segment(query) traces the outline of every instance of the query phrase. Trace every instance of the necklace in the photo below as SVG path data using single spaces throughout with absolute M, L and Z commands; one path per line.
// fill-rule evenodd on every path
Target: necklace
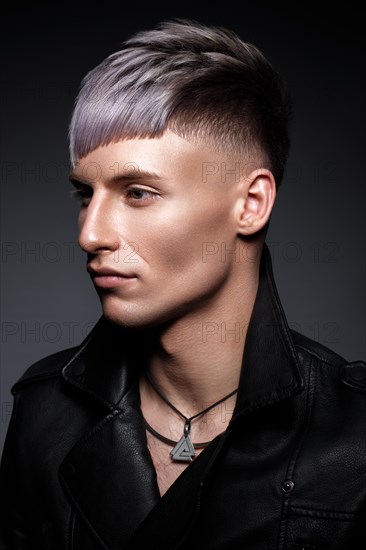
M 191 462 L 196 455 L 195 449 L 206 447 L 210 442 L 199 443 L 193 444 L 190 437 L 191 425 L 191 421 L 201 416 L 236 393 L 237 393 L 238 389 L 236 389 L 216 402 L 206 408 L 200 412 L 188 418 L 172 404 L 160 391 L 156 386 L 150 377 L 150 376 L 146 371 L 145 375 L 148 382 L 160 398 L 173 410 L 185 420 L 183 435 L 179 441 L 175 441 L 165 437 L 152 428 L 147 422 L 144 417 L 144 421 L 146 429 L 159 440 L 170 445 L 174 446 L 170 453 L 172 460 L 182 462 Z

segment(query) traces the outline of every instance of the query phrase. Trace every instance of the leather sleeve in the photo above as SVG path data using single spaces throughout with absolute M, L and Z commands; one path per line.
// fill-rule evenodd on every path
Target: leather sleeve
M 14 398 L 12 413 L 4 445 L 0 468 L 0 506 L 2 510 L 0 526 L 0 550 L 33 550 L 36 548 L 30 538 L 27 527 L 27 520 L 23 509 L 24 501 L 22 487 L 20 486 L 19 463 L 22 457 L 19 447 L 19 436 L 17 432 L 17 407 L 18 395 L 16 394 Z

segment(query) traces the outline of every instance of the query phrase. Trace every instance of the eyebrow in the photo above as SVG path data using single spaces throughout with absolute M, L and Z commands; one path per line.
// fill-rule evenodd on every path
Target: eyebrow
M 141 169 L 137 168 L 132 168 L 126 169 L 114 175 L 114 176 L 107 180 L 107 182 L 112 184 L 119 183 L 129 183 L 136 182 L 142 180 L 151 180 L 160 181 L 163 179 L 155 172 Z M 82 181 L 76 173 L 72 171 L 69 175 L 69 179 L 72 184 L 84 184 L 91 183 L 86 180 Z

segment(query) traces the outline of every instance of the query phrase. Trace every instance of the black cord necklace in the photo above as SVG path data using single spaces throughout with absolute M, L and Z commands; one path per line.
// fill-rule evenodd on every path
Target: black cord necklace
M 146 429 L 159 440 L 174 447 L 170 453 L 172 460 L 182 462 L 191 462 L 196 455 L 195 449 L 206 447 L 210 442 L 206 442 L 193 444 L 190 437 L 191 425 L 191 421 L 201 416 L 236 393 L 237 393 L 238 389 L 236 389 L 227 395 L 198 413 L 188 418 L 172 404 L 159 390 L 151 379 L 149 374 L 146 371 L 145 375 L 148 382 L 160 398 L 173 410 L 184 419 L 185 423 L 183 433 L 183 435 L 179 441 L 174 441 L 160 434 L 149 425 L 144 417 L 144 421 Z

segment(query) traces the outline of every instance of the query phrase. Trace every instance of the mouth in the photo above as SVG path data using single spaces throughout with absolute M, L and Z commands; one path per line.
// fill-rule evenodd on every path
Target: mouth
M 93 281 L 94 285 L 103 288 L 114 288 L 123 285 L 125 285 L 137 280 L 136 274 L 129 274 L 115 271 L 107 268 L 103 269 L 95 269 L 88 266 L 87 269 Z

